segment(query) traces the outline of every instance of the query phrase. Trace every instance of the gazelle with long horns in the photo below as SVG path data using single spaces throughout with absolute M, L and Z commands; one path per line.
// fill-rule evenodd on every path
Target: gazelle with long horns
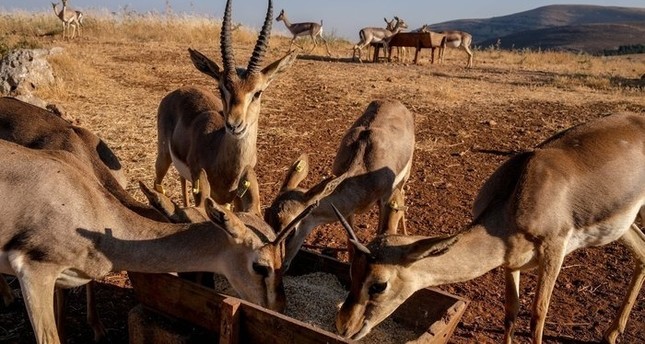
M 599 119 L 559 133 L 539 145 L 535 150 L 518 154 L 500 166 L 483 185 L 473 205 L 473 224 L 465 231 L 449 237 L 433 237 L 392 235 L 378 236 L 366 247 L 358 242 L 350 225 L 344 222 L 353 247 L 351 262 L 352 285 L 349 294 L 339 310 L 336 321 L 337 330 L 342 335 L 356 340 L 363 337 L 416 291 L 422 288 L 470 280 L 500 266 L 504 267 L 506 280 L 505 325 L 505 343 L 511 344 L 519 307 L 520 271 L 537 267 L 538 279 L 531 315 L 530 329 L 533 343 L 540 344 L 551 295 L 565 256 L 578 248 L 603 245 L 618 240 L 630 249 L 635 259 L 634 273 L 625 298 L 616 318 L 604 336 L 605 341 L 613 344 L 625 328 L 627 320 L 645 279 L 645 234 L 634 222 L 638 215 L 645 222 L 645 114 L 620 114 Z
M 154 188 L 163 193 L 162 181 L 172 163 L 176 167 L 181 177 L 184 205 L 188 205 L 188 194 L 185 181 L 197 182 L 201 168 L 206 171 L 211 188 L 211 196 L 218 204 L 229 204 L 236 199 L 238 181 L 243 170 L 247 165 L 253 168 L 257 160 L 257 149 L 258 119 L 260 111 L 262 94 L 272 81 L 291 66 L 297 56 L 297 52 L 292 52 L 261 69 L 261 62 L 267 48 L 271 30 L 273 7 L 271 0 L 269 2 L 265 20 L 252 55 L 246 68 L 237 68 L 232 44 L 231 23 L 231 1 L 227 0 L 221 33 L 221 48 L 223 67 L 196 50 L 188 49 L 195 68 L 216 80 L 221 99 L 206 88 L 191 86 L 182 87 L 168 94 L 161 102 L 158 109 L 158 150 L 155 168 L 156 174 Z M 199 186 L 193 183 L 193 193 L 199 193 Z
M 0 193 L 5 201 L 0 219 L 0 273 L 12 274 L 18 278 L 30 320 L 39 344 L 60 344 L 54 317 L 53 296 L 55 287 L 71 288 L 83 285 L 94 279 L 102 278 L 112 271 L 127 271 L 149 273 L 206 271 L 224 275 L 234 288 L 244 299 L 278 311 L 284 308 L 281 256 L 285 238 L 292 233 L 295 223 L 313 209 L 314 204 L 294 220 L 294 224 L 277 235 L 257 216 L 257 224 L 245 225 L 247 221 L 206 197 L 205 208 L 209 221 L 192 224 L 175 224 L 155 221 L 138 215 L 125 207 L 99 184 L 88 166 L 67 151 L 37 150 L 30 149 L 0 139 Z

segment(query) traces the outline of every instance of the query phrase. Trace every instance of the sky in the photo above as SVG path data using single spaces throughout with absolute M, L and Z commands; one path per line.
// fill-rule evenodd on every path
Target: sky
M 426 24 L 431 24 L 458 19 L 488 18 L 506 15 L 533 9 L 538 7 L 555 4 L 580 4 L 645 8 L 645 0 L 614 0 L 610 1 L 586 0 L 581 1 L 573 0 L 561 1 L 535 0 L 529 1 L 507 0 L 473 0 L 451 1 L 409 0 L 328 0 L 317 1 L 300 0 L 274 0 L 274 19 L 283 8 L 291 22 L 319 22 L 322 18 L 324 25 L 324 33 L 346 38 L 351 41 L 358 40 L 358 33 L 361 28 L 370 26 L 385 27 L 384 17 L 391 19 L 394 15 L 404 19 L 411 30 Z M 168 6 L 176 13 L 186 12 L 221 18 L 226 0 L 70 0 L 69 5 L 75 9 L 83 10 L 102 9 L 118 12 L 126 9 L 144 13 L 150 11 L 163 12 Z M 254 28 L 261 27 L 266 12 L 267 0 L 239 0 L 233 3 L 233 21 Z M 1 0 L 0 5 L 0 13 L 16 10 L 37 11 L 51 11 L 50 2 L 60 0 Z M 288 33 L 283 23 L 274 23 L 273 32 Z

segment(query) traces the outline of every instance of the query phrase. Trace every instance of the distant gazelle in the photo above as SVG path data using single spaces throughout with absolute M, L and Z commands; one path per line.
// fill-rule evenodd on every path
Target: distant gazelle
M 352 220 L 354 214 L 366 212 L 376 203 L 379 208 L 379 220 L 377 232 L 382 233 L 396 233 L 401 220 L 405 231 L 405 222 L 404 185 L 410 175 L 415 141 L 414 130 L 414 115 L 400 102 L 392 100 L 381 100 L 371 102 L 365 111 L 347 131 L 341 141 L 333 164 L 332 171 L 335 177 L 325 179 L 309 189 L 299 188 L 299 184 L 308 174 L 309 164 L 307 156 L 303 154 L 292 166 L 288 172 L 277 197 L 266 211 L 265 219 L 277 231 L 281 230 L 307 207 L 318 202 L 321 204 L 312 213 L 297 224 L 294 237 L 287 242 L 285 263 L 287 267 L 296 254 L 308 235 L 316 226 L 337 221 L 336 217 L 329 206 L 330 202 L 336 204 L 343 214 Z
M 443 31 L 438 33 L 446 36 L 445 45 L 439 49 L 439 60 L 442 64 L 443 60 L 443 55 L 446 47 L 451 48 L 458 48 L 463 50 L 467 53 L 468 57 L 466 68 L 471 68 L 473 65 L 473 55 L 472 51 L 470 47 L 472 43 L 472 35 L 466 32 L 460 31 Z M 432 54 L 432 60 L 434 60 L 434 48 Z
M 221 34 L 221 47 L 223 67 L 196 50 L 189 49 L 190 56 L 195 67 L 203 73 L 215 79 L 221 99 L 206 88 L 194 86 L 181 87 L 164 97 L 158 108 L 158 150 L 155 168 L 156 174 L 154 188 L 163 193 L 162 181 L 172 163 L 176 167 L 181 177 L 184 205 L 188 205 L 188 193 L 186 187 L 186 180 L 194 182 L 193 193 L 199 193 L 197 179 L 202 168 L 206 171 L 211 188 L 211 196 L 218 204 L 227 204 L 236 201 L 237 187 L 243 169 L 247 166 L 254 167 L 257 160 L 257 151 L 258 119 L 260 111 L 262 94 L 272 81 L 291 66 L 298 54 L 293 51 L 262 69 L 260 65 L 268 45 L 272 21 L 272 2 L 269 0 L 265 21 L 247 68 L 237 68 L 232 44 L 231 25 L 231 0 L 226 5 Z
M 83 12 L 75 10 L 67 7 L 68 0 L 61 0 L 62 4 L 62 10 L 59 12 L 57 9 L 57 4 L 52 2 L 52 5 L 54 12 L 61 21 L 63 26 L 63 39 L 67 37 L 70 39 L 74 39 L 76 35 L 76 31 L 78 30 L 78 36 L 81 37 L 81 27 L 83 24 Z M 71 38 L 68 32 L 70 27 L 72 28 Z
M 359 61 L 362 62 L 361 57 L 361 53 L 362 49 L 372 43 L 383 43 L 384 47 L 384 51 L 389 51 L 388 46 L 388 38 L 396 34 L 402 30 L 408 28 L 408 26 L 403 19 L 395 16 L 396 23 L 392 27 L 389 23 L 387 28 L 366 27 L 360 30 L 359 33 L 360 40 L 353 48 L 353 59 L 356 59 L 356 53 L 358 52 Z M 385 18 L 386 23 L 389 22 Z
M 538 281 L 531 314 L 531 335 L 533 344 L 540 344 L 551 295 L 565 255 L 579 248 L 603 245 L 618 240 L 630 249 L 636 261 L 634 273 L 625 298 L 616 318 L 603 337 L 612 344 L 622 332 L 645 278 L 645 234 L 634 222 L 638 216 L 645 222 L 645 114 L 617 114 L 577 126 L 555 135 L 531 151 L 518 154 L 500 166 L 481 188 L 473 206 L 473 224 L 465 231 L 448 237 L 433 237 L 390 235 L 378 236 L 366 247 L 357 242 L 350 225 L 345 224 L 354 253 L 351 259 L 352 284 L 349 295 L 339 310 L 336 321 L 337 330 L 342 335 L 356 340 L 363 337 L 416 291 L 422 288 L 470 280 L 500 266 L 505 267 L 506 291 L 505 343 L 511 344 L 519 307 L 519 291 L 520 271 L 532 268 L 538 268 Z
M 276 19 L 276 21 L 283 21 L 288 30 L 290 31 L 293 37 L 290 43 L 289 49 L 290 51 L 297 37 L 304 36 L 310 36 L 313 42 L 313 46 L 310 51 L 312 51 L 316 48 L 317 44 L 317 37 L 324 42 L 328 55 L 331 55 L 327 42 L 322 35 L 323 31 L 323 21 L 321 20 L 320 24 L 313 22 L 309 22 L 291 23 L 288 18 L 286 13 L 283 8 L 280 13 Z

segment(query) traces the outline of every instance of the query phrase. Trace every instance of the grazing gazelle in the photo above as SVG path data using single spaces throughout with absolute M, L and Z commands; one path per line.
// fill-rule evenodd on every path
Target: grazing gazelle
M 161 102 L 158 109 L 158 152 L 155 167 L 156 174 L 154 188 L 163 193 L 162 181 L 172 163 L 176 167 L 181 177 L 184 205 L 188 205 L 188 195 L 186 187 L 186 180 L 196 182 L 202 168 L 206 171 L 211 188 L 211 196 L 218 204 L 228 204 L 234 201 L 241 173 L 246 166 L 254 167 L 257 160 L 257 150 L 256 146 L 261 98 L 263 92 L 275 78 L 291 66 L 297 55 L 295 51 L 290 53 L 262 69 L 260 65 L 268 43 L 272 20 L 272 2 L 269 0 L 267 14 L 256 45 L 246 69 L 236 67 L 231 34 L 231 1 L 227 0 L 221 34 L 221 47 L 223 68 L 207 57 L 195 50 L 189 49 L 191 59 L 196 68 L 216 80 L 221 99 L 206 88 L 191 86 L 182 87 L 168 94 Z M 193 183 L 193 193 L 199 192 L 199 186 Z
M 345 134 L 339 146 L 333 165 L 332 172 L 336 177 L 325 179 L 308 190 L 297 186 L 306 176 L 309 168 L 307 156 L 303 154 L 291 167 L 277 197 L 266 211 L 265 219 L 277 232 L 288 224 L 308 206 L 317 202 L 322 204 L 298 224 L 294 238 L 287 242 L 285 263 L 287 267 L 310 232 L 318 225 L 335 222 L 337 218 L 329 206 L 330 202 L 336 204 L 344 215 L 353 218 L 353 214 L 365 212 L 375 203 L 379 204 L 379 216 L 378 233 L 396 233 L 399 221 L 403 220 L 403 227 L 405 232 L 403 187 L 410 174 L 415 141 L 414 134 L 414 116 L 401 102 L 390 100 L 381 100 L 370 103 L 363 115 L 358 118 Z
M 85 128 L 75 126 L 58 116 L 44 109 L 10 97 L 1 97 L 0 102 L 0 139 L 7 140 L 32 149 L 62 150 L 70 152 L 89 168 L 99 183 L 125 206 L 143 216 L 157 220 L 164 220 L 163 216 L 156 210 L 135 200 L 124 188 L 126 181 L 121 165 L 117 157 L 103 140 Z M 99 341 L 105 334 L 105 330 L 96 311 L 91 282 L 87 287 L 87 319 L 94 332 L 94 340 Z M 13 301 L 11 291 L 5 284 L 5 280 L 0 277 L 0 287 L 5 303 Z M 56 304 L 57 319 L 62 322 L 64 310 L 62 301 Z M 62 297 L 62 293 L 57 293 L 57 297 Z
M 385 19 L 386 23 L 388 23 L 388 28 L 367 27 L 360 30 L 359 33 L 360 40 L 353 48 L 353 59 L 356 59 L 356 52 L 358 51 L 359 62 L 362 62 L 361 57 L 361 52 L 364 47 L 369 45 L 372 43 L 383 43 L 384 47 L 384 51 L 389 51 L 388 46 L 388 38 L 396 34 L 402 30 L 408 28 L 408 26 L 403 19 L 395 16 L 396 23 L 391 27 L 386 18 Z
M 62 21 L 63 29 L 63 39 L 65 39 L 67 34 L 68 39 L 74 39 L 76 35 L 76 31 L 78 30 L 78 36 L 81 37 L 81 27 L 83 23 L 83 13 L 79 11 L 68 8 L 67 5 L 68 0 L 61 0 L 62 4 L 62 10 L 59 12 L 57 9 L 57 3 L 51 3 L 54 11 L 58 18 Z M 70 26 L 72 27 L 72 33 L 70 38 L 68 31 Z
M 390 235 L 378 236 L 366 247 L 357 242 L 350 226 L 345 222 L 355 252 L 351 260 L 352 285 L 349 294 L 339 311 L 335 322 L 340 335 L 354 339 L 362 338 L 416 291 L 422 288 L 470 280 L 500 266 L 506 268 L 505 343 L 511 343 L 519 308 L 519 293 L 520 271 L 532 268 L 538 269 L 538 281 L 531 314 L 531 334 L 533 344 L 540 344 L 551 295 L 565 255 L 579 248 L 603 245 L 618 240 L 630 249 L 635 259 L 635 270 L 625 299 L 615 320 L 603 337 L 607 342 L 614 343 L 619 334 L 623 332 L 630 312 L 645 278 L 645 235 L 634 223 L 638 215 L 645 222 L 645 114 L 620 114 L 599 119 L 556 134 L 531 151 L 518 154 L 501 165 L 483 185 L 473 205 L 473 224 L 465 231 L 449 237 L 433 237 Z
M 291 24 L 283 8 L 280 13 L 276 20 L 277 21 L 283 21 L 288 30 L 290 31 L 293 37 L 290 43 L 289 50 L 290 50 L 295 41 L 297 37 L 302 36 L 310 36 L 313 42 L 313 46 L 310 51 L 312 51 L 316 48 L 317 44 L 317 37 L 321 39 L 325 45 L 328 55 L 331 55 L 327 42 L 322 35 L 323 31 L 323 21 L 321 20 L 320 24 L 313 22 L 308 22 L 292 23 Z
M 471 68 L 473 64 L 473 54 L 470 48 L 472 41 L 472 35 L 466 32 L 460 31 L 444 31 L 436 33 L 446 36 L 445 42 L 439 50 L 439 59 L 440 63 L 443 63 L 443 58 L 444 52 L 446 47 L 451 48 L 458 48 L 462 49 L 467 53 L 468 57 L 466 68 Z M 432 59 L 434 62 L 434 48 L 432 54 Z
M 284 294 L 280 253 L 285 239 L 293 231 L 293 225 L 276 236 L 270 228 L 263 230 L 260 225 L 247 228 L 238 216 L 209 199 L 204 204 L 209 221 L 193 224 L 175 224 L 155 221 L 138 215 L 125 207 L 101 186 L 88 167 L 69 152 L 57 150 L 33 150 L 0 139 L 0 193 L 4 199 L 0 221 L 0 272 L 15 275 L 19 280 L 29 317 L 39 344 L 60 344 L 54 317 L 53 296 L 55 287 L 75 287 L 103 277 L 112 271 L 128 271 L 149 273 L 207 271 L 223 274 L 243 298 L 275 310 L 284 308 Z M 294 223 L 311 211 L 312 205 Z

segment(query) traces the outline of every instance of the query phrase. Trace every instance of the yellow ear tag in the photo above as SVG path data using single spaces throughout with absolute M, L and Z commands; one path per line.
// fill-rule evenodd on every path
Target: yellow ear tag
M 244 180 L 240 185 L 238 188 L 237 193 L 238 197 L 242 197 L 247 191 L 251 185 L 251 182 L 247 180 Z
M 164 195 L 166 195 L 165 191 L 162 185 L 160 184 L 155 183 L 154 186 L 154 190 Z
M 200 186 L 199 179 L 197 179 L 193 184 L 193 188 L 192 190 L 194 194 L 199 194 L 200 192 Z
M 296 165 L 295 170 L 297 172 L 302 172 L 305 166 L 305 162 L 301 160 L 299 160 Z

